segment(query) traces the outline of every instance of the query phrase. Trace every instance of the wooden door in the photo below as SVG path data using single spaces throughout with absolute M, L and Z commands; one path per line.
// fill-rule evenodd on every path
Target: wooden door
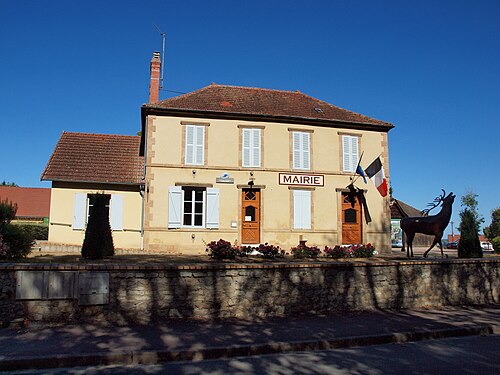
M 342 244 L 362 244 L 362 218 L 360 204 L 356 196 L 354 207 L 353 207 L 346 193 L 342 193 Z
M 242 233 L 241 244 L 260 244 L 260 189 L 242 189 L 242 210 L 241 214 L 242 226 Z

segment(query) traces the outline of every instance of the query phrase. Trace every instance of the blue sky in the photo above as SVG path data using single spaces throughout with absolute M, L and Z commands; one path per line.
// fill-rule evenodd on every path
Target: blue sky
M 376 0 L 214 1 L 14 1 L 0 0 L 0 91 L 3 161 L 0 165 L 0 179 L 15 182 L 22 186 L 51 186 L 39 178 L 62 131 L 134 134 L 140 129 L 140 106 L 148 100 L 149 62 L 153 51 L 161 49 L 161 40 L 155 24 L 166 34 L 165 89 L 188 93 L 213 82 L 217 83 L 300 91 L 344 108 L 393 123 L 396 127 L 390 133 L 390 172 L 394 196 L 422 210 L 443 189 L 457 193 L 453 218 L 456 229 L 461 196 L 471 190 L 479 195 L 479 208 L 489 225 L 491 209 L 499 206 L 500 76 L 500 1 L 380 1 Z M 162 91 L 162 100 L 175 95 Z

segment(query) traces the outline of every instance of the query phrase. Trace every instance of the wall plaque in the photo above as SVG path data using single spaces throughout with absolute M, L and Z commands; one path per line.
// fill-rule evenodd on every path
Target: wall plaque
M 279 173 L 279 184 L 282 185 L 305 186 L 324 186 L 324 175 L 299 174 L 291 174 Z

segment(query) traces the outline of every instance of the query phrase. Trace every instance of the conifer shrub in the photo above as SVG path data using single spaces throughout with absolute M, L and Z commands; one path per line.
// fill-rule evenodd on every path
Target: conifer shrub
M 483 256 L 482 247 L 481 249 L 475 218 L 471 210 L 466 207 L 460 214 L 461 218 L 460 227 L 460 231 L 461 235 L 458 246 L 458 254 L 459 258 L 478 258 Z
M 92 196 L 93 204 L 90 208 L 90 213 L 88 221 L 81 253 L 83 258 L 90 259 L 101 259 L 105 257 L 113 256 L 115 252 L 114 249 L 112 234 L 109 218 L 109 209 L 105 206 L 109 205 L 110 196 L 105 194 L 96 194 Z

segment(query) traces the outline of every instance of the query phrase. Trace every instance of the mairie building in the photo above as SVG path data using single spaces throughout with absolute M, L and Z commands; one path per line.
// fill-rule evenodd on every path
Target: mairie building
M 361 155 L 363 168 L 379 156 L 382 162 L 386 178 L 390 180 L 388 137 L 392 124 L 343 109 L 300 92 L 212 84 L 190 93 L 159 101 L 159 56 L 155 54 L 151 62 L 150 102 L 141 107 L 142 129 L 141 136 L 131 136 L 64 132 L 61 137 L 42 175 L 42 180 L 52 180 L 49 243 L 81 245 L 94 195 L 102 192 L 109 197 L 109 215 L 115 247 L 150 252 L 164 252 L 190 254 L 204 253 L 206 243 L 221 238 L 240 245 L 274 244 L 286 250 L 302 241 L 320 247 L 327 245 L 373 243 L 379 252 L 390 252 L 391 234 L 389 196 L 381 196 L 374 185 L 354 175 Z M 348 187 L 354 178 L 356 187 L 363 190 L 372 221 L 367 224 L 360 203 L 349 201 Z

